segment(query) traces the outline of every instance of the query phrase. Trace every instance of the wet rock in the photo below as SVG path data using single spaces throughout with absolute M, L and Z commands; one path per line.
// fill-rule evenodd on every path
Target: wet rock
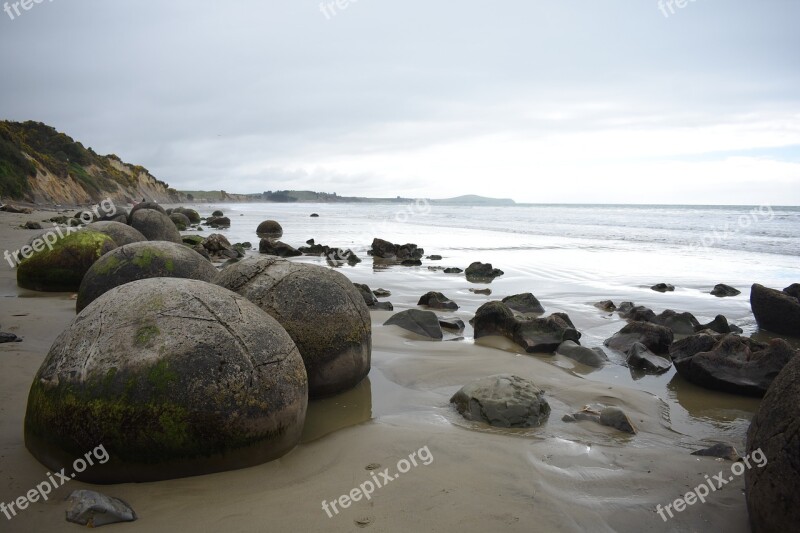
M 510 308 L 502 302 L 495 301 L 484 304 L 477 311 L 475 316 L 470 322 L 474 328 L 476 340 L 486 336 L 497 335 L 506 337 L 530 353 L 548 353 L 555 352 L 562 343 L 567 340 L 578 341 L 581 335 L 570 323 L 568 319 L 555 315 L 545 318 L 539 318 L 528 320 L 517 319 Z
M 666 327 L 672 330 L 675 335 L 691 335 L 695 333 L 700 324 L 692 314 L 687 312 L 679 313 L 669 309 L 652 318 L 649 322 Z
M 626 355 L 626 361 L 629 367 L 649 373 L 657 374 L 665 372 L 671 368 L 672 364 L 671 360 L 653 353 L 644 345 L 640 343 L 634 343 L 628 351 Z
M 410 309 L 394 315 L 385 322 L 383 326 L 395 325 L 424 337 L 440 340 L 444 337 L 437 315 L 433 312 L 414 309 Z
M 224 212 L 220 210 L 216 210 L 212 212 L 212 217 L 224 217 Z
M 289 245 L 280 241 L 276 241 L 264 238 L 260 240 L 259 251 L 260 253 L 279 257 L 294 257 L 302 255 L 302 252 L 301 252 Z
M 102 256 L 87 272 L 79 286 L 75 311 L 80 312 L 102 295 L 115 287 L 138 280 L 161 277 L 190 279 L 211 282 L 218 273 L 211 263 L 193 250 L 181 244 L 161 241 L 144 241 L 119 247 Z
M 203 247 L 208 253 L 209 257 L 214 260 L 220 260 L 237 259 L 244 256 L 243 251 L 235 249 L 224 235 L 220 234 L 211 234 L 201 242 Z
M 624 411 L 616 407 L 607 407 L 600 412 L 600 423 L 605 426 L 613 428 L 625 433 L 636 434 L 637 432 L 634 425 Z
M 502 300 L 510 309 L 522 314 L 543 314 L 545 309 L 534 295 L 530 293 L 525 293 L 507 297 Z
M 196 210 L 189 208 L 180 207 L 173 209 L 172 213 L 177 213 L 182 214 L 188 218 L 191 224 L 196 224 L 200 223 L 201 219 L 200 215 Z
M 382 288 L 379 288 L 375 290 L 374 289 L 373 293 L 376 297 L 380 298 L 384 298 L 389 297 L 393 294 L 391 292 L 387 290 Z
M 611 300 L 608 300 L 595 303 L 594 306 L 597 308 L 607 312 L 612 312 L 617 309 L 616 305 Z
M 393 304 L 390 302 L 376 302 L 370 309 L 386 311 L 393 311 Z
M 231 222 L 228 217 L 220 216 L 212 216 L 206 220 L 206 224 L 210 227 L 215 228 L 227 228 L 231 226 Z
M 42 230 L 43 228 L 42 224 L 38 222 L 28 221 L 22 226 L 26 229 L 37 230 Z
M 419 261 L 424 255 L 424 249 L 420 248 L 415 244 L 410 244 L 398 245 L 375 237 L 368 254 L 378 258 L 389 259 L 400 261 L 411 260 Z
M 800 506 L 798 502 L 798 488 L 800 484 L 800 357 L 794 357 L 776 377 L 759 406 L 750 426 L 747 436 L 747 450 L 752 466 L 745 470 L 745 491 L 752 530 L 756 533 L 794 531 L 800 523 Z
M 312 218 L 319 218 L 320 216 L 320 215 L 316 213 L 313 213 L 309 216 Z
M 243 295 L 271 315 L 285 328 L 296 344 L 303 358 L 308 376 L 310 397 L 315 398 L 339 393 L 353 388 L 368 375 L 371 364 L 372 332 L 369 311 L 362 296 L 350 280 L 335 270 L 320 266 L 292 262 L 272 257 L 261 257 L 241 261 L 224 269 L 215 279 L 215 283 Z
M 596 368 L 602 367 L 610 359 L 601 348 L 589 348 L 581 346 L 572 340 L 566 341 L 559 345 L 556 351 L 557 353 L 574 360 L 584 365 Z
M 726 317 L 722 315 L 717 315 L 715 319 L 709 323 L 697 327 L 696 331 L 699 332 L 707 330 L 722 334 L 735 333 L 740 334 L 744 331 L 737 326 L 729 323 Z
M 0 344 L 9 343 L 23 342 L 23 340 L 16 335 L 10 333 L 0 332 Z
M 35 252 L 26 259 L 22 260 L 17 269 L 17 282 L 20 287 L 36 291 L 55 292 L 73 292 L 77 290 L 85 274 L 95 262 L 106 253 L 117 247 L 115 242 L 107 235 L 93 231 L 82 229 L 55 241 L 52 249 L 42 246 L 41 251 Z M 28 247 L 23 247 L 21 253 L 25 254 L 27 248 L 28 252 L 33 251 Z
M 734 288 L 725 284 L 717 284 L 714 288 L 709 294 L 719 297 L 732 297 L 740 295 L 742 292 Z
M 672 285 L 664 283 L 659 283 L 655 285 L 650 288 L 654 291 L 663 293 L 668 292 L 673 292 L 676 288 Z
M 402 267 L 403 266 L 420 266 L 422 265 L 422 261 L 418 259 L 406 259 L 401 262 Z
M 432 309 L 451 310 L 457 310 L 459 306 L 440 292 L 435 292 L 431 291 L 422 296 L 418 302 L 418 305 L 426 306 Z
M 378 299 L 375 296 L 367 284 L 362 284 L 354 283 L 355 288 L 356 287 L 363 298 L 365 303 L 369 307 L 371 307 L 378 303 Z
M 441 260 L 443 259 L 441 255 L 432 255 L 427 257 L 428 260 L 437 261 Z
M 503 271 L 495 268 L 489 263 L 473 262 L 466 270 L 466 276 L 468 281 L 475 282 L 490 282 L 497 277 L 504 275 Z
M 148 240 L 143 234 L 134 228 L 126 224 L 112 221 L 99 221 L 88 225 L 87 229 L 108 235 L 114 241 L 117 246 L 122 246 L 138 242 L 144 242 Z
M 200 281 L 170 278 L 155 278 L 131 282 L 112 289 L 80 313 L 54 343 L 31 385 L 25 421 L 25 443 L 30 452 L 51 471 L 72 470 L 73 460 L 102 443 L 110 459 L 76 474 L 76 479 L 89 483 L 123 483 L 152 481 L 210 473 L 256 465 L 282 456 L 296 445 L 302 433 L 308 398 L 308 384 L 302 358 L 290 336 L 275 320 L 241 296 L 217 286 Z
M 68 499 L 70 507 L 66 512 L 66 521 L 80 525 L 95 528 L 110 524 L 137 521 L 137 516 L 130 506 L 122 500 L 89 490 L 78 490 L 72 492 Z
M 153 209 L 141 209 L 132 212 L 130 225 L 151 241 L 166 241 L 178 243 L 182 242 L 181 235 L 170 218 L 165 214 Z
M 283 229 L 281 225 L 276 221 L 272 220 L 266 220 L 259 224 L 256 232 L 258 236 L 264 238 L 264 237 L 278 239 L 283 236 Z
M 759 284 L 753 284 L 750 299 L 753 313 L 760 328 L 776 333 L 800 338 L 800 299 L 787 292 L 767 288 Z
M 492 294 L 492 290 L 488 288 L 482 289 L 478 289 L 470 288 L 469 291 L 475 294 L 484 295 L 490 295 Z
M 788 287 L 784 288 L 783 292 L 791 296 L 800 300 L 800 284 L 796 283 L 794 284 L 793 284 Z
M 0 206 L 0 211 L 15 214 L 32 214 L 34 209 L 29 208 L 16 206 L 9 204 L 4 205 Z
M 618 309 L 618 313 L 623 318 L 635 322 L 651 322 L 655 319 L 656 315 L 651 309 L 643 306 L 634 306 L 632 303 L 629 307 L 623 303 Z
M 768 387 L 783 368 L 798 352 L 782 339 L 775 339 L 766 344 L 733 334 L 714 336 L 706 334 L 699 334 L 677 342 L 672 346 L 671 355 L 677 371 L 685 379 L 702 387 L 736 394 L 759 397 L 764 395 Z
M 502 374 L 477 380 L 463 387 L 450 400 L 462 416 L 468 420 L 486 423 L 493 427 L 514 428 L 527 428 L 538 427 L 546 421 L 551 411 L 550 407 L 544 396 L 544 392 L 531 381 L 514 375 Z
M 632 322 L 624 327 L 616 334 L 612 337 L 606 340 L 604 344 L 610 348 L 627 354 L 633 345 L 637 343 L 641 343 L 651 351 L 658 355 L 665 355 L 669 353 L 669 349 L 674 339 L 673 331 L 668 328 L 646 322 Z
M 170 219 L 179 231 L 185 231 L 191 224 L 188 218 L 184 215 L 180 213 L 173 213 L 169 215 Z
M 710 447 L 692 452 L 692 455 L 725 459 L 731 461 L 738 461 L 740 457 L 736 449 L 730 445 L 721 443 L 717 443 Z
M 618 314 L 623 318 L 627 318 L 627 315 L 634 309 L 635 305 L 633 302 L 622 302 L 617 309 Z
M 460 333 L 464 331 L 465 327 L 465 323 L 460 318 L 454 317 L 440 317 L 439 320 L 440 326 L 444 329 L 451 330 Z
M 455 267 L 448 267 L 443 270 L 444 273 L 449 274 L 460 274 L 464 271 L 462 269 Z

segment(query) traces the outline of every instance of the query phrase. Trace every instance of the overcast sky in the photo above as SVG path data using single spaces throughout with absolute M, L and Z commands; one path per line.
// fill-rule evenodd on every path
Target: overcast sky
M 138 0 L 46 0 L 19 14 L 0 12 L 0 119 L 44 121 L 103 154 L 116 153 L 126 161 L 146 166 L 154 175 L 179 189 L 221 189 L 239 193 L 284 189 L 308 189 L 349 195 L 439 198 L 468 194 L 513 198 L 520 202 L 757 204 L 800 205 L 800 0 L 688 0 L 683 8 L 656 0 L 356 1 L 321 4 L 319 0 L 172 1 Z

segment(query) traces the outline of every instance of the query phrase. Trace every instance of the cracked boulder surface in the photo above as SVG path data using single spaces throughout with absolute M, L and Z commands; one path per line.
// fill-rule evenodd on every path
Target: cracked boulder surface
M 800 484 L 800 357 L 795 356 L 784 368 L 770 386 L 753 419 L 747 435 L 747 451 L 753 466 L 745 471 L 745 491 L 752 530 L 756 533 L 795 530 L 800 522 L 800 494 L 797 489 Z
M 99 297 L 115 287 L 137 280 L 160 277 L 184 278 L 210 282 L 215 278 L 218 272 L 210 262 L 196 251 L 184 245 L 163 241 L 144 241 L 123 246 L 105 254 L 90 267 L 79 286 L 75 311 L 80 312 Z
M 254 303 L 273 317 L 284 327 L 297 345 L 304 360 L 308 377 L 310 398 L 317 398 L 337 394 L 352 388 L 368 375 L 371 365 L 372 332 L 369 310 L 360 292 L 347 277 L 333 270 L 315 265 L 295 263 L 275 257 L 259 257 L 245 260 L 227 267 L 213 280 L 216 284 L 238 293 Z
M 462 416 L 468 420 L 486 423 L 494 427 L 511 428 L 526 428 L 537 427 L 546 421 L 549 416 L 551 409 L 544 397 L 544 392 L 531 381 L 518 376 L 507 374 L 501 374 L 480 379 L 466 385 L 453 396 L 450 401 Z
M 206 282 L 173 278 L 154 278 L 132 282 L 110 290 L 79 314 L 54 343 L 33 381 L 29 395 L 24 429 L 26 448 L 51 471 L 70 470 L 74 460 L 102 444 L 111 458 L 104 464 L 95 463 L 76 478 L 89 483 L 144 482 L 210 473 L 257 465 L 284 455 L 296 445 L 302 433 L 308 401 L 306 372 L 299 351 L 287 332 L 274 319 L 240 295 Z

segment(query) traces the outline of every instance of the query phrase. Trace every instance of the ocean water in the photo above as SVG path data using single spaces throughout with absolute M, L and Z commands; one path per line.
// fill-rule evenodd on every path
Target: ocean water
M 769 339 L 772 335 L 759 331 L 749 307 L 749 291 L 754 282 L 779 289 L 800 281 L 800 207 L 533 205 L 502 207 L 440 206 L 421 201 L 407 204 L 205 204 L 193 206 L 204 216 L 219 208 L 232 219 L 232 227 L 221 231 L 233 242 L 251 241 L 257 250 L 256 226 L 265 219 L 278 220 L 285 230 L 281 240 L 297 248 L 313 237 L 317 243 L 352 249 L 364 262 L 354 266 L 335 266 L 353 281 L 391 290 L 395 311 L 416 307 L 420 296 L 431 290 L 442 292 L 461 306 L 454 314 L 467 322 L 484 302 L 523 292 L 533 292 L 549 312 L 567 312 L 583 335 L 581 343 L 596 347 L 626 324 L 615 314 L 601 312 L 591 304 L 601 300 L 632 301 L 660 312 L 666 309 L 691 312 L 703 323 L 721 314 L 758 339 Z M 659 376 L 635 376 L 618 360 L 600 370 L 589 369 L 559 356 L 544 360 L 586 379 L 647 391 L 664 401 L 664 416 L 670 427 L 694 443 L 704 439 L 726 439 L 741 445 L 758 400 L 704 390 L 685 381 L 672 370 Z M 421 267 L 375 264 L 367 253 L 374 236 L 398 243 L 416 243 L 427 253 L 444 256 L 442 261 L 424 260 Z M 474 261 L 489 262 L 506 273 L 489 284 L 472 284 L 461 275 L 429 270 L 430 266 L 465 268 Z M 720 299 L 708 294 L 717 283 L 725 283 L 741 290 L 741 296 Z M 376 383 L 391 387 L 381 375 L 373 375 L 373 416 L 389 413 L 397 406 L 378 407 Z M 662 294 L 649 289 L 659 281 L 675 285 L 675 292 Z M 473 295 L 469 288 L 492 288 L 492 296 Z M 325 258 L 303 257 L 295 260 L 326 265 Z M 473 344 L 472 331 L 468 325 L 461 343 Z M 391 314 L 372 314 L 377 327 Z M 800 340 L 789 340 L 800 348 Z

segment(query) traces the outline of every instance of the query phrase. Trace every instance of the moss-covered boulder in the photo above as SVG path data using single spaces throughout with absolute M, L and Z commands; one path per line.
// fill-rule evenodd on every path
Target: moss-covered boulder
M 191 224 L 189 218 L 185 215 L 181 213 L 173 213 L 169 215 L 170 219 L 179 231 L 185 231 Z
M 304 360 L 309 380 L 309 393 L 312 398 L 340 393 L 355 386 L 369 373 L 371 361 L 371 318 L 363 298 L 353 284 L 342 274 L 320 266 L 295 263 L 273 257 L 247 259 L 227 267 L 216 277 L 215 283 L 243 295 L 278 320 L 295 341 Z
M 132 224 L 133 217 L 135 213 L 141 210 L 153 210 L 165 215 L 167 214 L 165 209 L 162 206 L 155 202 L 141 202 L 135 205 L 134 205 L 128 215 L 128 222 Z
M 132 214 L 131 219 L 131 226 L 138 230 L 150 241 L 166 241 L 178 243 L 182 243 L 182 239 L 180 233 L 170 218 L 165 214 L 155 210 L 149 209 L 141 209 Z
M 133 243 L 147 241 L 147 238 L 134 228 L 126 224 L 114 221 L 101 221 L 90 224 L 87 229 L 105 234 L 112 238 L 118 247 Z
M 307 380 L 302 359 L 293 341 L 277 322 L 245 298 L 217 286 L 200 281 L 169 278 L 157 278 L 133 282 L 111 290 L 78 315 L 65 332 L 57 338 L 33 381 L 29 396 L 24 428 L 26 448 L 51 471 L 72 470 L 73 461 L 102 444 L 111 458 L 104 464 L 96 463 L 77 475 L 79 480 L 94 483 L 143 482 L 209 473 L 251 466 L 277 458 L 292 449 L 301 437 L 307 406 Z
M 217 270 L 206 258 L 185 245 L 162 241 L 144 241 L 123 246 L 112 251 L 102 257 L 87 271 L 79 288 L 76 306 L 77 313 L 81 311 L 99 297 L 115 287 L 138 280 L 151 278 L 166 277 L 189 279 L 211 282 L 217 274 Z
M 192 224 L 196 224 L 200 223 L 201 219 L 199 213 L 195 210 L 190 208 L 178 207 L 173 210 L 173 213 L 179 213 L 185 215 L 189 220 Z
M 53 230 L 43 235 L 34 246 L 33 250 L 25 248 L 20 252 L 29 256 L 21 262 L 17 270 L 17 282 L 20 287 L 36 291 L 55 292 L 68 292 L 77 290 L 86 272 L 101 256 L 117 247 L 113 239 L 105 234 L 84 229 L 57 239 L 58 234 Z M 45 237 L 49 234 L 54 242 L 51 249 Z

